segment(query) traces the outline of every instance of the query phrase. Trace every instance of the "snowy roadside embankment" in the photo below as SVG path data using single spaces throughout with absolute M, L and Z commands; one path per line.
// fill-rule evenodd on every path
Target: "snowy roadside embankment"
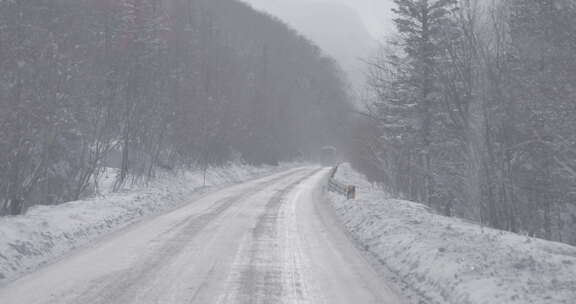
M 487 304 L 527 303 L 550 304 L 561 303 L 576 304 L 576 247 L 482 227 L 459 219 L 445 217 L 434 214 L 421 204 L 387 198 L 385 193 L 372 187 L 360 174 L 352 170 L 349 165 L 342 165 L 336 177 L 340 181 L 359 186 L 358 199 L 349 201 L 332 194 L 331 200 L 346 227 L 363 248 L 389 271 L 401 287 L 419 295 L 420 303 Z
M 25 215 L 13 217 L 0 217 L 0 284 L 5 283 L 35 269 L 39 266 L 59 257 L 75 248 L 82 246 L 104 234 L 127 226 L 147 216 L 170 210 L 190 201 L 193 194 L 198 194 L 207 189 L 203 187 L 203 174 L 199 172 L 187 172 L 175 174 L 167 173 L 146 185 L 139 185 L 128 188 L 119 193 L 108 193 L 101 196 L 54 206 L 37 206 L 30 209 Z M 256 167 L 235 164 L 224 168 L 211 169 L 207 176 L 207 186 L 221 186 L 235 183 L 266 175 L 293 167 L 287 164 L 276 167 Z

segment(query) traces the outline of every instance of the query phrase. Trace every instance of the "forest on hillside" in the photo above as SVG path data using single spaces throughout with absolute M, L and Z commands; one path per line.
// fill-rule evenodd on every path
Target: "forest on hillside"
M 99 176 L 109 167 L 117 169 L 116 189 L 132 181 L 152 178 L 157 170 L 172 170 L 221 164 L 238 157 L 252 164 L 271 164 L 309 154 L 334 141 L 339 132 L 341 118 L 349 109 L 345 82 L 338 67 L 315 46 L 279 21 L 234 0 L 37 0 L 33 1 L 0 1 L 0 176 L 0 214 L 19 214 L 35 204 L 55 204 L 76 199 L 92 191 Z
M 358 120 L 350 137 L 354 139 L 349 151 L 354 164 L 375 181 L 381 182 L 392 195 L 425 203 L 441 213 L 463 217 L 497 228 L 558 241 L 576 244 L 576 76 L 576 6 L 569 0 L 395 0 L 395 23 L 397 32 L 369 62 L 369 84 L 370 96 L 363 118 Z

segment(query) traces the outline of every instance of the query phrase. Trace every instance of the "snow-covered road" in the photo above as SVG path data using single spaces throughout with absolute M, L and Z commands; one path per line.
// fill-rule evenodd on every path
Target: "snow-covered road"
M 82 248 L 54 263 L 0 288 L 0 303 L 32 304 L 37 303 L 125 304 L 132 303 L 252 303 L 363 303 L 396 304 L 402 302 L 345 235 L 322 194 L 322 188 L 328 173 L 327 169 L 298 168 L 209 193 L 185 206 L 169 213 L 147 220 L 112 234 L 86 248 Z

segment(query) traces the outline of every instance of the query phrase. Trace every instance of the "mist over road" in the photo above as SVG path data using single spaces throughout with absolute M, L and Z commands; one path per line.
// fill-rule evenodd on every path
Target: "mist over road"
M 99 241 L 0 289 L 0 302 L 25 304 L 72 303 L 301 303 L 386 303 L 395 304 L 401 301 L 343 233 L 324 200 L 322 190 L 328 171 L 320 168 L 298 168 L 209 193 L 177 210 L 147 220 L 111 235 Z

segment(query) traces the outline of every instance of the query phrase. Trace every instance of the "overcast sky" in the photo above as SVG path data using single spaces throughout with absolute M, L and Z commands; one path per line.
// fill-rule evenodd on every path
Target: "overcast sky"
M 393 0 L 243 0 L 252 4 L 254 7 L 270 11 L 274 13 L 279 13 L 278 9 L 287 3 L 332 3 L 345 5 L 356 11 L 361 18 L 369 33 L 375 38 L 380 38 L 381 35 L 390 31 L 391 23 L 390 10 L 393 6 Z M 282 18 L 287 16 L 278 16 Z
M 392 32 L 391 16 L 392 0 L 242 0 L 249 3 L 255 8 L 265 11 L 284 21 L 320 46 L 325 52 L 335 58 L 340 64 L 353 84 L 357 88 L 363 84 L 364 65 L 361 60 L 368 57 L 374 50 L 377 41 L 382 39 L 382 37 Z

